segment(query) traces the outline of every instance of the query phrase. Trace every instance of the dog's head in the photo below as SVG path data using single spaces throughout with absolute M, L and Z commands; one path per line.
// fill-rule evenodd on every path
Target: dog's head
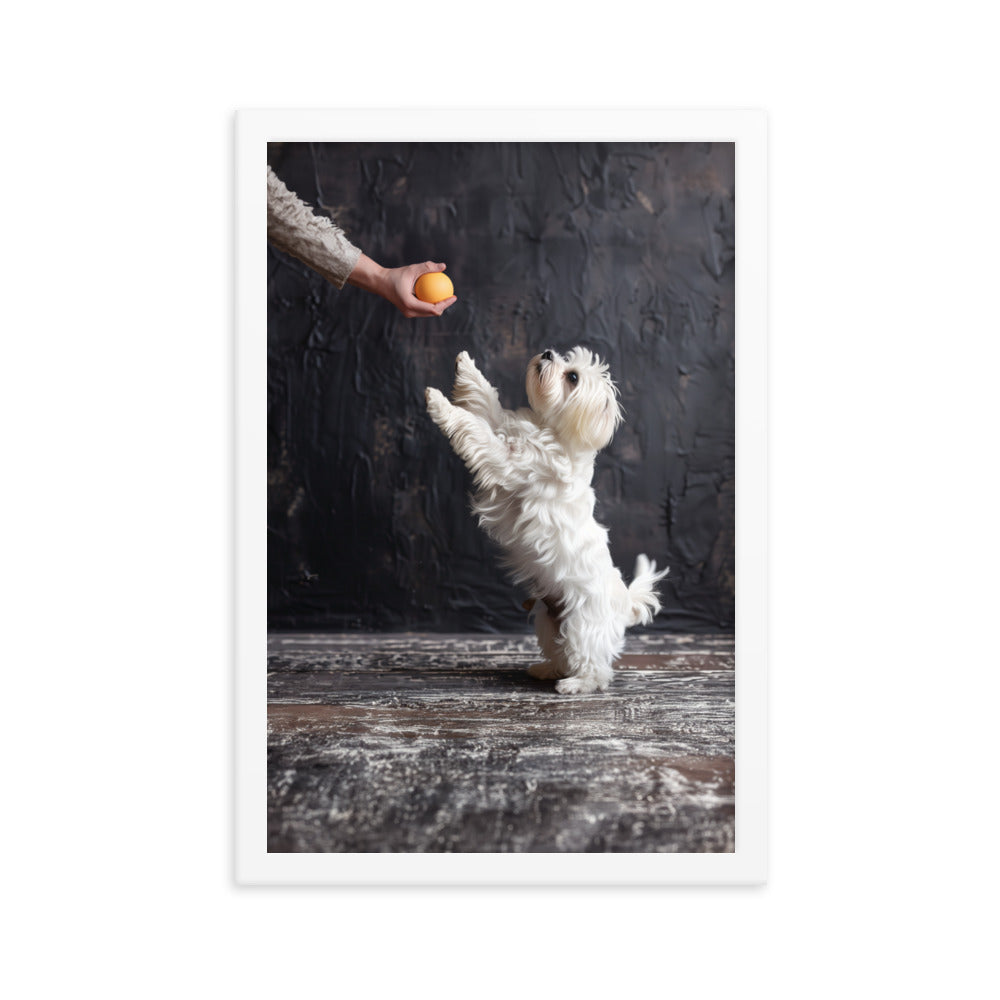
M 624 416 L 617 398 L 618 390 L 608 374 L 608 366 L 589 350 L 576 346 L 563 357 L 549 349 L 531 359 L 527 370 L 526 387 L 530 406 L 545 425 L 551 427 L 567 445 L 583 450 L 596 451 L 607 446 Z

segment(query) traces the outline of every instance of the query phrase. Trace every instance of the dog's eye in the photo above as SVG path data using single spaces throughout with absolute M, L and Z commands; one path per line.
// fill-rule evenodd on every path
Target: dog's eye
M 579 377 L 576 372 L 570 371 L 572 372 L 568 372 L 566 376 L 571 385 L 575 386 L 579 382 Z

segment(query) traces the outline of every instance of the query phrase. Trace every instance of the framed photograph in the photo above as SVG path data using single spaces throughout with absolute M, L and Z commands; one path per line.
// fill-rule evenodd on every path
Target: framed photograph
M 235 868 L 242 884 L 757 884 L 767 880 L 766 526 L 766 118 L 756 112 L 597 109 L 240 111 L 236 118 L 236 459 Z

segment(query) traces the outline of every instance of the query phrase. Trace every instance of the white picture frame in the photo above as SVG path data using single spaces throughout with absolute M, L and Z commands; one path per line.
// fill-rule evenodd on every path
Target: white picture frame
M 767 138 L 765 114 L 752 110 L 590 109 L 331 109 L 327 110 L 248 110 L 237 112 L 235 126 L 235 408 L 235 578 L 234 695 L 235 880 L 243 885 L 673 885 L 762 884 L 767 878 L 767 677 L 766 662 L 767 552 L 766 437 L 767 399 Z M 736 847 L 733 853 L 539 854 L 283 854 L 267 852 L 266 821 L 266 397 L 266 226 L 264 168 L 268 141 L 364 142 L 362 141 L 721 141 L 736 143 L 736 673 Z

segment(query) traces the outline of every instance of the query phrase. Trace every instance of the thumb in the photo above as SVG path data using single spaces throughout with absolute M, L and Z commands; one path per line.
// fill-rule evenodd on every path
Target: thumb
M 427 261 L 421 265 L 421 273 L 440 272 L 446 270 L 446 264 Z

